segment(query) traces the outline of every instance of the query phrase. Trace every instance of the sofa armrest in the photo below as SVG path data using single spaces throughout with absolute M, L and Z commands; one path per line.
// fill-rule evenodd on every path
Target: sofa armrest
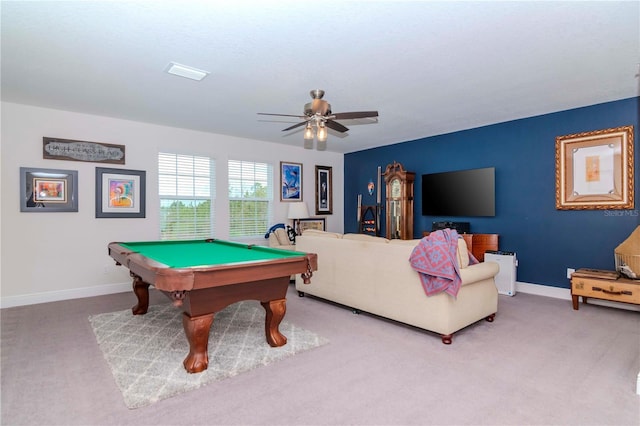
M 483 262 L 469 266 L 460 270 L 460 274 L 462 281 L 463 286 L 487 279 L 494 278 L 499 272 L 499 266 L 497 262 L 487 261 L 488 262 Z

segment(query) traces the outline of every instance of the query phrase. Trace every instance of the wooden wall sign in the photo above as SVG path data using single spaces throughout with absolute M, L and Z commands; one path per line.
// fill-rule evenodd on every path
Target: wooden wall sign
M 43 137 L 43 159 L 50 159 L 103 163 L 120 164 L 125 164 L 125 145 L 120 145 L 92 142 Z

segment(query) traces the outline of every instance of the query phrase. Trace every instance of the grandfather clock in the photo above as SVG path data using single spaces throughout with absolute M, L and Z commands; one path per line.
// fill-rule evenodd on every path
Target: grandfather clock
M 395 161 L 387 166 L 384 174 L 386 186 L 386 239 L 402 239 L 404 240 L 413 239 L 413 210 L 415 173 L 406 171 L 401 164 Z

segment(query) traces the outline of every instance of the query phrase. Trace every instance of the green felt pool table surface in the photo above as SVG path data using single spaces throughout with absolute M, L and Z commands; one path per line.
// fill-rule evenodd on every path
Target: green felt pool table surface
M 305 253 L 284 250 L 221 240 L 186 240 L 184 241 L 152 241 L 120 243 L 120 245 L 155 261 L 166 265 L 172 268 L 179 268 L 220 265 L 242 262 L 252 262 L 265 261 L 290 257 L 304 257 Z
M 282 277 L 298 274 L 305 274 L 317 269 L 317 256 L 313 254 L 272 248 L 214 239 L 201 240 L 173 241 L 111 242 L 108 247 L 110 256 L 129 269 L 131 274 L 139 276 L 142 281 L 164 291 L 189 291 L 202 288 L 256 281 L 271 278 Z

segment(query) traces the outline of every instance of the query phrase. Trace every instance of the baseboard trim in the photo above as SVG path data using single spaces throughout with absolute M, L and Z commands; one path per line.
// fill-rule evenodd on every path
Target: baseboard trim
M 131 282 L 126 282 L 97 286 L 47 292 L 16 296 L 0 297 L 0 308 L 6 308 L 38 304 L 75 299 L 127 292 L 132 292 Z
M 0 309 L 13 307 L 30 305 L 82 298 L 127 292 L 132 292 L 131 282 L 125 282 L 98 286 L 39 293 L 27 295 L 0 297 Z M 523 282 L 516 282 L 516 298 L 518 292 L 535 295 L 566 300 L 571 301 L 570 289 Z M 588 303 L 591 304 L 612 307 L 634 311 L 640 311 L 640 306 L 623 303 L 619 303 L 590 298 Z

